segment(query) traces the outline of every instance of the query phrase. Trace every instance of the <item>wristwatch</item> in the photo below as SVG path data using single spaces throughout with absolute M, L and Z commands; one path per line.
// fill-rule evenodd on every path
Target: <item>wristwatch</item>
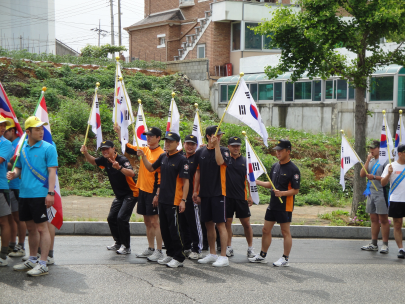
M 118 168 L 118 171 L 120 171 L 124 168 L 123 167 L 122 165 L 119 170 Z
M 185 202 L 187 201 L 185 199 L 180 199 Z
M 54 196 L 55 194 L 55 192 L 48 192 L 49 195 Z

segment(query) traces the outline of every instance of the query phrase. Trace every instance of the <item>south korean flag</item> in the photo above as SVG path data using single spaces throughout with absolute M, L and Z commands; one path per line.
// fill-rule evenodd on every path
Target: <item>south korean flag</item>
M 351 147 L 345 136 L 342 133 L 341 154 L 341 166 L 340 183 L 342 186 L 344 191 L 345 189 L 345 185 L 344 176 L 348 170 L 354 166 L 358 161 L 357 157 L 355 153 Z
M 246 140 L 246 160 L 247 174 L 247 178 L 249 183 L 250 195 L 252 197 L 253 201 L 255 204 L 259 204 L 260 199 L 259 198 L 258 189 L 256 184 L 256 180 L 259 176 L 265 172 L 263 168 L 265 167 L 263 166 L 262 166 L 260 161 L 256 156 L 248 140 Z

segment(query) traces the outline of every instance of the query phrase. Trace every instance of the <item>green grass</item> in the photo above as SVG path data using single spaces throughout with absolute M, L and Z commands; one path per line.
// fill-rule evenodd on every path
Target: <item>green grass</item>
M 318 217 L 321 219 L 332 221 L 330 223 L 331 226 L 346 226 L 348 223 L 348 219 L 349 213 L 348 211 L 340 210 L 335 210 L 330 213 L 320 214 L 318 214 Z

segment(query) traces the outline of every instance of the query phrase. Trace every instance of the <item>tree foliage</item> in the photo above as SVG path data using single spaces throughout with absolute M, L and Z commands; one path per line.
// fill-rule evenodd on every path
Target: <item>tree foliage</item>
M 123 46 L 113 46 L 109 44 L 107 44 L 100 46 L 88 45 L 85 47 L 81 49 L 81 56 L 85 57 L 100 58 L 107 58 L 108 54 L 113 54 L 119 52 L 126 51 L 127 49 Z

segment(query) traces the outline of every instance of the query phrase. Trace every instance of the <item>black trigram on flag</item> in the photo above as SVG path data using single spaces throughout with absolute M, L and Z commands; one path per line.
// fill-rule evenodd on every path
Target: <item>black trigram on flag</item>
M 138 115 L 138 119 L 139 121 L 143 121 L 143 116 L 142 115 Z
M 239 111 L 240 115 L 246 115 L 246 110 L 245 105 L 239 105 Z
M 350 164 L 350 157 L 344 157 L 344 163 L 346 164 Z
M 257 186 L 250 186 L 250 189 L 251 193 L 258 192 Z
M 249 160 L 250 158 L 250 152 L 247 152 L 247 156 Z
M 386 131 L 385 125 L 382 125 L 382 131 L 386 132 L 384 131 Z
M 253 171 L 259 171 L 260 169 L 259 163 L 257 162 L 253 162 L 251 163 L 252 165 Z
M 198 130 L 198 126 L 197 125 L 193 125 L 193 131 L 197 131 Z
M 125 110 L 124 117 L 125 117 L 124 120 L 129 120 L 129 114 L 128 110 Z
M 95 104 L 96 108 L 97 110 L 99 108 L 99 104 L 97 100 Z
M 379 156 L 384 157 L 386 156 L 386 151 L 384 150 L 380 150 L 379 152 Z
M 171 111 L 169 109 L 168 117 L 171 117 Z
M 250 92 L 248 91 L 246 92 L 245 93 L 246 96 L 249 100 L 250 98 Z
M 341 152 L 344 153 L 344 147 L 342 145 L 341 150 Z

